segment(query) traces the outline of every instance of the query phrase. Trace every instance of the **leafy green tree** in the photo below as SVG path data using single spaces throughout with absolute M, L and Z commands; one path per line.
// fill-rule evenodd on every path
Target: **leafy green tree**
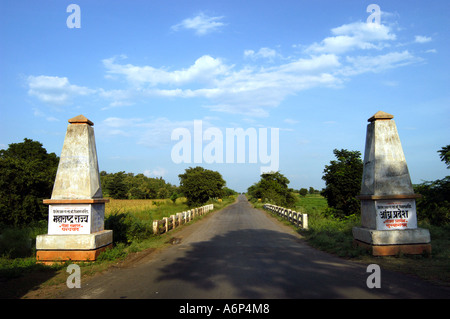
M 442 225 L 450 223 L 450 176 L 446 176 L 445 178 L 432 181 L 428 181 L 414 186 L 414 192 L 423 196 L 416 201 L 418 214 L 417 215 L 420 220 L 427 219 L 432 225 Z M 439 149 L 440 158 L 447 166 L 447 168 L 450 168 L 450 145 L 448 145 Z
M 442 149 L 437 152 L 440 154 L 440 158 L 447 166 L 447 168 L 450 168 L 450 145 L 447 145 L 447 146 L 440 148 Z
M 125 173 L 123 170 L 122 172 L 118 172 L 113 174 L 106 179 L 104 186 L 106 191 L 108 195 L 114 199 L 127 199 L 128 197 L 128 191 L 127 186 L 125 182 Z
M 333 152 L 337 160 L 332 160 L 329 165 L 325 165 L 324 174 L 322 178 L 326 183 L 326 187 L 321 193 L 327 200 L 328 205 L 331 209 L 332 214 L 342 217 L 354 214 L 360 214 L 360 203 L 355 197 L 360 193 L 361 182 L 363 170 L 363 163 L 360 157 L 361 153 L 358 151 L 349 151 L 344 149 L 340 150 L 335 149 Z
M 279 206 L 287 207 L 291 207 L 295 203 L 295 199 L 288 187 L 288 185 L 290 182 L 284 175 L 279 172 L 273 173 L 266 173 L 262 174 L 259 182 L 253 185 L 248 188 L 248 193 L 251 197 L 253 201 L 260 198 L 265 201 L 266 200 Z
M 299 191 L 299 194 L 302 196 L 306 196 L 308 192 L 309 191 L 305 188 L 301 188 Z
M 237 192 L 227 187 L 223 187 L 223 192 L 222 196 L 229 196 L 236 195 L 237 193 Z
M 200 206 L 207 202 L 211 198 L 222 196 L 222 189 L 226 184 L 219 172 L 205 169 L 201 167 L 197 166 L 198 167 L 186 169 L 184 174 L 179 174 L 180 184 L 180 191 L 183 193 L 187 200 L 187 205 L 190 207 Z
M 43 199 L 50 198 L 56 174 L 59 161 L 59 157 L 52 153 L 49 154 L 40 142 L 25 138 L 24 142 L 10 144 L 7 150 L 0 150 L 0 223 L 13 226 L 23 226 L 35 221 L 41 220 L 47 218 L 48 214 L 48 207 L 42 203 Z

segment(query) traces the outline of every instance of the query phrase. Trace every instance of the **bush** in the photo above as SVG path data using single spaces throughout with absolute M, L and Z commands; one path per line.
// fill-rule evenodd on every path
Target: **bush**
M 415 192 L 423 196 L 417 200 L 417 206 L 418 218 L 421 220 L 427 220 L 434 225 L 444 225 L 450 223 L 450 176 L 448 176 L 443 179 L 430 182 L 425 182 L 414 187 Z
M 48 213 L 48 207 L 43 204 L 42 200 L 46 198 L 50 198 L 55 177 L 59 161 L 59 158 L 53 153 L 48 153 L 39 142 L 24 138 L 24 142 L 10 144 L 7 150 L 0 150 L 0 223 L 15 227 L 27 225 L 33 222 L 46 218 Z
M 321 194 L 326 198 L 329 207 L 337 209 L 340 216 L 341 212 L 345 215 L 360 214 L 360 203 L 355 197 L 360 193 L 361 182 L 363 170 L 363 163 L 360 157 L 360 152 L 356 151 L 349 151 L 344 149 L 340 150 L 334 149 L 334 153 L 337 159 L 330 162 L 330 165 L 325 165 L 324 174 L 322 178 L 326 183 L 326 187 Z
M 116 243 L 124 243 L 128 244 L 136 240 L 146 239 L 153 234 L 152 225 L 140 219 L 129 213 L 119 213 L 115 212 L 110 214 L 105 220 L 105 229 L 113 230 L 113 241 Z
M 260 181 L 254 184 L 248 188 L 248 194 L 253 202 L 258 199 L 262 199 L 266 202 L 272 203 L 279 206 L 286 207 L 292 207 L 295 202 L 295 198 L 288 187 L 288 185 L 290 182 L 284 175 L 279 172 L 273 172 L 269 173 L 262 173 Z

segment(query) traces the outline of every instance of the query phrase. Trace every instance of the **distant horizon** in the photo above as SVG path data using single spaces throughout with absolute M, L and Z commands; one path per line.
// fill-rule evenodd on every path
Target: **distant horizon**
M 438 151 L 449 143 L 450 83 L 448 58 L 450 54 L 447 6 L 439 1 L 369 1 L 351 0 L 340 2 L 330 0 L 316 1 L 211 1 L 201 0 L 191 3 L 179 0 L 127 1 L 81 1 L 66 2 L 22 0 L 1 2 L 0 39 L 3 45 L 0 67 L 0 150 L 28 138 L 40 142 L 46 150 L 60 156 L 69 119 L 81 114 L 93 122 L 100 171 L 130 173 L 162 178 L 173 185 L 179 185 L 178 175 L 190 167 L 200 166 L 221 173 L 229 188 L 241 193 L 260 180 L 261 168 L 275 168 L 290 180 L 289 188 L 324 189 L 323 170 L 334 158 L 333 149 L 358 151 L 364 159 L 367 120 L 379 110 L 394 116 L 413 185 L 449 176 L 445 163 L 440 160 Z M 244 148 L 237 144 L 227 148 L 227 132 L 238 129 L 250 134 Z M 195 123 L 202 123 L 202 136 L 195 132 Z M 186 139 L 173 137 L 182 131 Z

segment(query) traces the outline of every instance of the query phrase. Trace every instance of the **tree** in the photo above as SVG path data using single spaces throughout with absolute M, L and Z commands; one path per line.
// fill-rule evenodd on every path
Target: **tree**
M 295 203 L 295 198 L 289 190 L 288 185 L 290 182 L 284 175 L 279 172 L 273 173 L 266 173 L 262 174 L 259 182 L 253 185 L 248 188 L 248 194 L 255 200 L 260 198 L 266 200 L 279 206 L 290 207 Z
M 24 142 L 10 144 L 7 150 L 0 150 L 0 223 L 13 226 L 21 226 L 47 218 L 48 214 L 48 206 L 43 204 L 43 199 L 50 198 L 56 174 L 59 161 L 59 157 L 54 153 L 48 153 L 41 143 L 30 139 L 25 138 Z
M 105 190 L 108 195 L 114 199 L 127 199 L 128 197 L 128 191 L 127 186 L 125 182 L 125 173 L 126 172 L 122 171 L 113 174 L 106 179 L 104 185 Z
M 205 169 L 201 167 L 197 166 L 198 167 L 186 169 L 184 174 L 179 174 L 180 184 L 180 191 L 183 193 L 187 200 L 187 205 L 190 207 L 200 206 L 207 202 L 211 198 L 222 196 L 222 189 L 226 184 L 219 172 Z
M 440 148 L 442 149 L 437 152 L 440 154 L 440 158 L 447 166 L 447 168 L 450 168 L 450 145 L 447 145 L 447 146 Z
M 327 185 L 321 194 L 327 199 L 328 206 L 332 209 L 333 214 L 341 217 L 353 214 L 360 214 L 360 203 L 355 197 L 360 193 L 361 182 L 363 170 L 363 163 L 360 157 L 361 153 L 358 151 L 349 151 L 344 149 L 340 150 L 335 149 L 333 152 L 337 160 L 330 161 L 330 165 L 325 165 L 324 174 L 322 178 Z
M 306 188 L 302 188 L 299 190 L 299 194 L 304 197 L 307 195 L 308 191 Z
M 450 224 L 450 176 L 446 176 L 445 178 L 429 182 L 424 182 L 418 185 L 414 185 L 414 192 L 423 196 L 417 200 L 417 211 L 421 213 L 417 215 L 419 219 L 427 219 L 431 224 L 438 225 Z M 450 145 L 441 148 L 438 152 L 440 155 L 440 159 L 447 165 L 447 169 L 450 168 Z

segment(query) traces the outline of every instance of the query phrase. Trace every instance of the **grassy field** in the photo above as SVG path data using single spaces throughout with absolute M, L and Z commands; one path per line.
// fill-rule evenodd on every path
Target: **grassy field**
M 442 226 L 436 226 L 430 225 L 424 222 L 419 222 L 419 227 L 429 229 L 431 236 L 432 252 L 431 256 L 415 255 L 408 256 L 408 255 L 377 257 L 372 256 L 365 250 L 354 246 L 353 242 L 352 227 L 361 225 L 359 216 L 352 216 L 343 220 L 336 219 L 325 215 L 324 212 L 328 206 L 325 198 L 319 195 L 308 195 L 303 197 L 296 194 L 296 200 L 295 207 L 296 211 L 308 214 L 308 218 L 309 230 L 296 229 L 308 242 L 312 246 L 316 248 L 336 255 L 340 257 L 350 259 L 354 261 L 370 264 L 374 263 L 389 269 L 418 276 L 424 279 L 436 282 L 440 284 L 450 285 L 450 225 Z M 257 204 L 257 206 L 262 206 L 262 204 Z

